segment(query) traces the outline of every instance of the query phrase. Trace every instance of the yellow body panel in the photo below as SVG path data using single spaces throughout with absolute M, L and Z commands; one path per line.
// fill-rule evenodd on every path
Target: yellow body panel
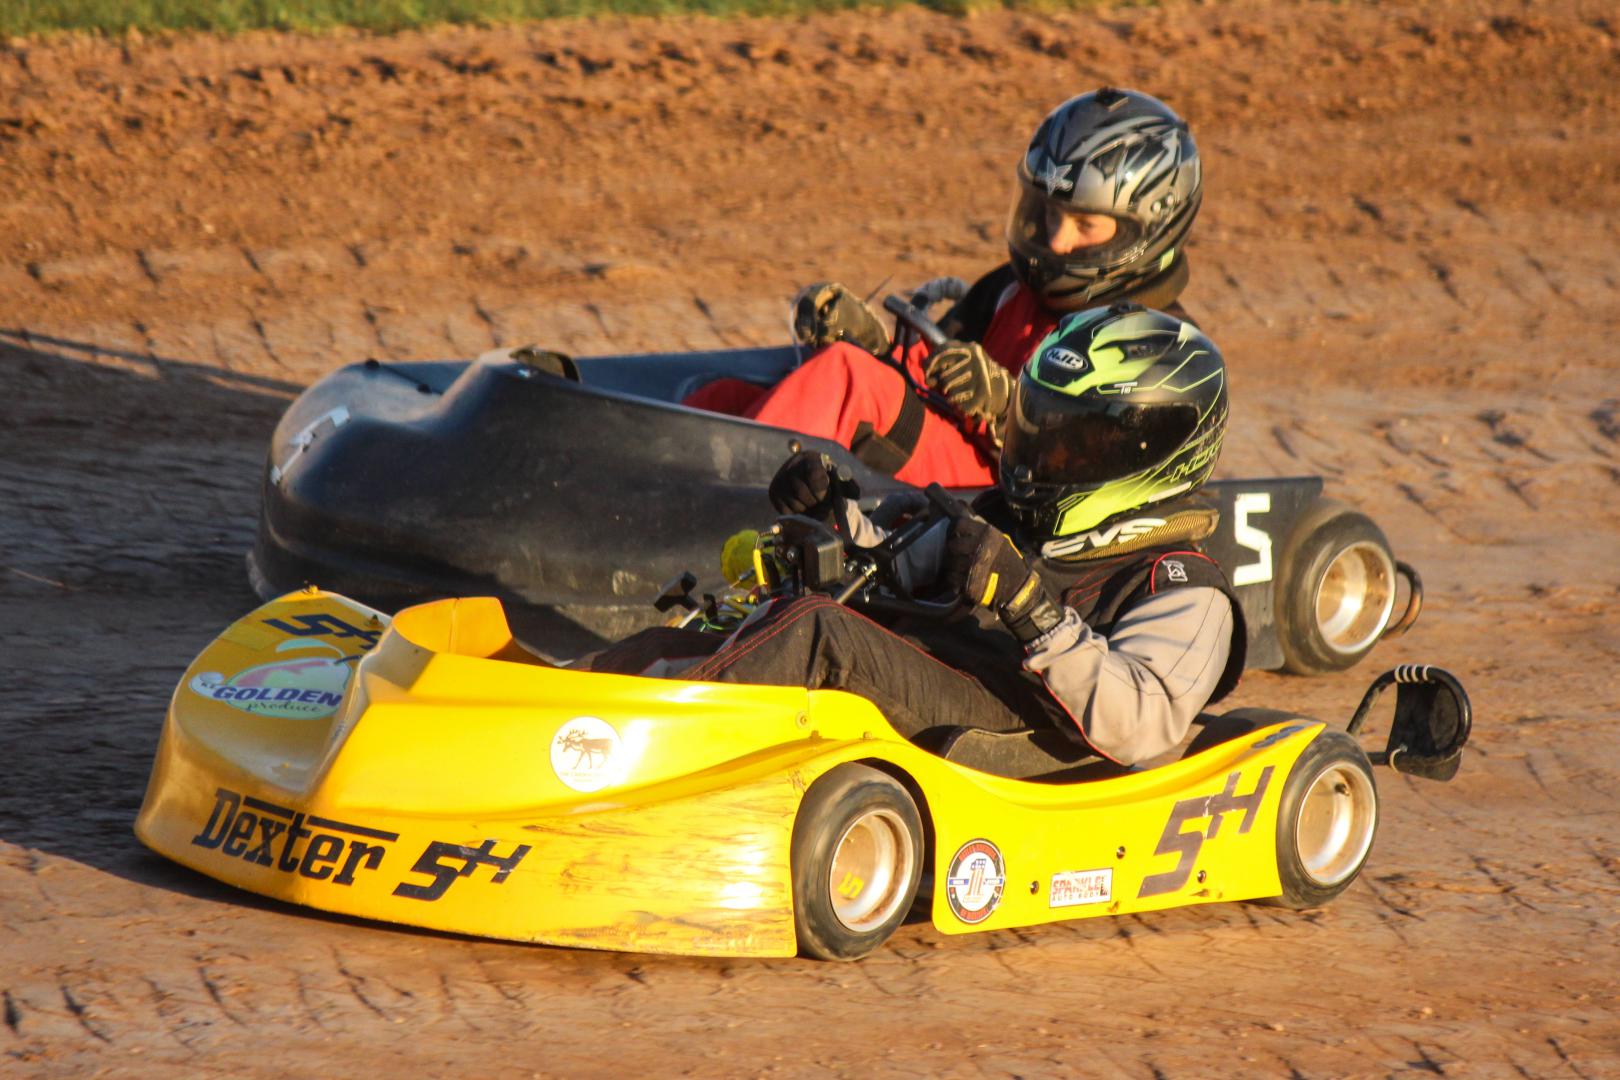
M 822 774 L 845 761 L 869 761 L 912 781 L 934 841 L 934 923 L 953 933 L 1279 893 L 1274 845 L 1277 803 L 1292 762 L 1322 726 L 1313 720 L 1279 725 L 1159 769 L 1089 783 L 1037 784 L 976 773 L 922 751 L 897 735 L 871 703 L 843 692 L 699 683 L 584 673 L 548 667 L 517 646 L 494 599 L 446 600 L 405 610 L 393 620 L 334 594 L 308 590 L 275 600 L 235 623 L 191 665 L 174 694 L 136 831 L 149 847 L 185 865 L 253 892 L 331 911 L 483 936 L 635 951 L 786 956 L 795 952 L 790 854 L 794 818 L 805 790 Z

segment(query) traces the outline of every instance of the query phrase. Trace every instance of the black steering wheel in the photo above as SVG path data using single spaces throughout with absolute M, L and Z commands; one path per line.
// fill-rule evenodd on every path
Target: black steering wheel
M 883 302 L 884 308 L 896 317 L 897 322 L 913 331 L 928 346 L 930 354 L 939 350 L 948 340 L 942 329 L 928 317 L 926 308 L 917 306 L 896 295 L 889 295 Z
M 913 516 L 892 529 L 882 542 L 872 548 L 847 547 L 848 554 L 855 563 L 868 562 L 872 570 L 847 588 L 840 598 L 847 603 L 860 596 L 864 605 L 888 613 L 913 615 L 931 619 L 945 619 L 954 616 L 964 605 L 959 597 L 944 602 L 919 599 L 901 581 L 897 563 L 901 555 L 942 521 L 968 516 L 971 512 L 964 504 L 936 482 L 924 490 L 922 499 L 909 504 Z M 850 535 L 845 521 L 839 525 L 846 537 Z M 873 592 L 874 585 L 883 591 Z

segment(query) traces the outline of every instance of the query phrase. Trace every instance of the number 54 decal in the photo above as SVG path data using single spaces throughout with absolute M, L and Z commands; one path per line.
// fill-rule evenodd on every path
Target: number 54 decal
M 1273 773 L 1273 766 L 1265 766 L 1253 791 L 1240 797 L 1236 793 L 1241 776 L 1240 772 L 1229 773 L 1222 792 L 1178 801 L 1173 807 L 1155 852 L 1159 856 L 1179 853 L 1180 857 L 1175 867 L 1168 871 L 1146 877 L 1139 890 L 1138 899 L 1176 891 L 1185 885 L 1191 874 L 1205 838 L 1213 841 L 1218 834 L 1225 813 L 1242 810 L 1244 815 L 1238 830 L 1240 835 L 1248 832 L 1261 804 Z M 1207 833 L 1201 826 L 1184 832 L 1184 824 L 1209 818 Z
M 411 871 L 434 879 L 426 884 L 400 883 L 393 891 L 393 895 L 428 901 L 437 901 L 458 878 L 470 876 L 478 866 L 487 865 L 493 869 L 491 884 L 502 884 L 531 849 L 529 845 L 516 845 L 512 853 L 503 857 L 494 855 L 495 840 L 487 839 L 477 848 L 440 841 L 431 841 L 412 867 Z

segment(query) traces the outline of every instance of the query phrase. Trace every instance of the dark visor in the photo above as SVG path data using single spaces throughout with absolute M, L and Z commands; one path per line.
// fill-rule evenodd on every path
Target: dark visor
M 1095 397 L 1076 399 L 1054 392 L 1021 386 L 1003 453 L 1004 465 L 1011 470 L 1028 469 L 1021 475 L 1029 483 L 1041 485 L 1094 485 L 1138 473 L 1168 457 L 1192 435 L 1199 417 L 1195 404 L 1174 402 L 1139 405 L 1123 402 L 1099 403 Z

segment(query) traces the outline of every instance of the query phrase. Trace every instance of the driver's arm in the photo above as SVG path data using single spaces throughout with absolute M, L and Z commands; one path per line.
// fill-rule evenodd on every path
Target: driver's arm
M 1176 746 L 1215 690 L 1229 659 L 1234 619 L 1231 604 L 1225 593 L 1213 587 L 1186 587 L 1158 593 L 1128 608 L 1107 638 L 1088 627 L 1074 610 L 1065 607 L 1061 623 L 1028 645 L 1025 667 L 1041 676 L 1050 692 L 1073 719 L 1089 744 L 1105 756 L 1127 765 L 1151 758 Z
M 912 592 L 933 584 L 940 579 L 944 563 L 946 543 L 950 522 L 942 518 L 896 557 L 894 566 L 903 586 Z M 853 501 L 845 500 L 843 504 L 852 542 L 859 547 L 875 547 L 889 535 L 890 531 L 872 523 Z M 917 495 L 911 492 L 897 492 L 879 506 L 888 506 L 891 502 L 902 503 L 908 508 L 916 507 Z

